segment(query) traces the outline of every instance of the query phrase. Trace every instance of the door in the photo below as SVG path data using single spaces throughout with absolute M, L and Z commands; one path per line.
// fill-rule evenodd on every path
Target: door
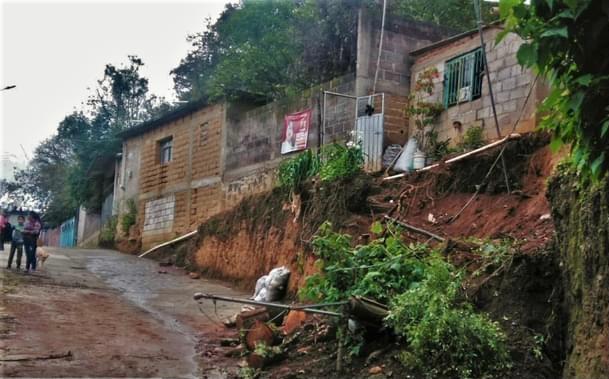
M 365 161 L 364 166 L 365 172 L 377 172 L 382 170 L 383 136 L 383 113 L 379 113 L 369 116 L 361 116 L 356 119 L 356 130 L 357 140 L 361 145 Z

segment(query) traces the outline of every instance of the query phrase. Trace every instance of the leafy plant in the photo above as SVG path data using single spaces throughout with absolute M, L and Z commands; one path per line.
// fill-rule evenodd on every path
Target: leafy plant
M 279 186 L 291 192 L 300 192 L 302 183 L 308 179 L 318 174 L 320 167 L 320 158 L 309 149 L 290 159 L 285 160 L 280 164 L 278 172 L 278 180 Z
M 106 223 L 103 227 L 100 233 L 100 246 L 113 246 L 115 239 L 118 220 L 117 216 L 113 216 L 108 219 Z
M 415 83 L 414 91 L 409 96 L 409 104 L 406 110 L 407 116 L 413 119 L 417 132 L 417 138 L 423 149 L 429 153 L 430 148 L 426 143 L 426 135 L 433 131 L 433 126 L 436 119 L 444 109 L 443 104 L 435 101 L 433 95 L 435 85 L 433 81 L 439 77 L 439 72 L 436 67 L 432 67 L 425 70 L 419 74 Z M 431 126 L 432 130 L 426 130 Z
M 352 177 L 360 171 L 364 161 L 363 154 L 359 145 L 351 146 L 346 146 L 338 144 L 333 144 L 322 147 L 321 155 L 323 159 L 309 149 L 290 159 L 285 160 L 280 164 L 278 172 L 278 182 L 280 187 L 290 192 L 297 193 L 301 191 L 302 184 L 307 180 L 318 175 L 323 182 L 331 182 Z
M 571 160 L 575 167 L 584 174 L 584 178 L 599 179 L 609 171 L 609 98 L 607 94 L 609 87 L 609 76 L 606 71 L 609 64 L 609 51 L 606 37 L 609 33 L 609 22 L 605 0 L 545 0 L 535 1 L 528 5 L 522 0 L 501 0 L 500 5 L 501 17 L 506 27 L 505 31 L 498 36 L 498 43 L 509 31 L 519 34 L 526 42 L 521 45 L 517 53 L 519 63 L 543 75 L 549 84 L 550 92 L 540 108 L 542 128 L 553 132 L 554 138 L 552 145 L 555 149 L 566 143 L 571 146 Z
M 486 142 L 484 138 L 484 131 L 483 127 L 479 126 L 473 126 L 468 128 L 464 135 L 463 141 L 458 144 L 460 148 L 465 151 L 476 149 L 480 147 L 485 145 Z
M 320 272 L 309 277 L 299 292 L 300 297 L 306 300 L 319 301 L 335 301 L 344 300 L 353 295 L 366 296 L 387 303 L 394 296 L 403 292 L 415 283 L 422 279 L 425 269 L 425 262 L 421 258 L 429 252 L 425 245 L 407 245 L 403 243 L 394 228 L 389 227 L 387 236 L 379 238 L 366 245 L 351 246 L 351 236 L 334 232 L 330 223 L 326 222 L 320 228 L 312 242 L 314 253 L 320 258 L 315 262 Z
M 461 286 L 461 275 L 453 269 L 451 265 L 439 259 L 429 260 L 423 280 L 393 300 L 390 313 L 386 321 L 397 333 L 406 339 L 407 345 L 400 357 L 404 365 L 420 371 L 426 378 L 447 377 L 470 378 L 482 378 L 499 377 L 504 370 L 510 367 L 505 335 L 497 324 L 491 321 L 484 315 L 475 313 L 471 305 L 459 299 L 459 290 Z
M 129 232 L 131 226 L 135 225 L 136 221 L 137 213 L 137 209 L 135 201 L 132 199 L 127 199 L 127 207 L 128 211 L 121 216 L 121 229 L 126 236 Z
M 363 153 L 360 145 L 356 144 L 349 144 L 345 146 L 338 144 L 333 144 L 322 147 L 322 154 L 323 159 L 319 173 L 321 181 L 330 182 L 340 179 L 346 179 L 352 177 L 360 171 L 364 161 Z
M 429 155 L 429 157 L 435 160 L 439 160 L 448 154 L 454 151 L 450 146 L 450 138 L 440 141 L 438 138 L 438 133 L 435 131 L 431 131 L 427 133 L 427 152 Z

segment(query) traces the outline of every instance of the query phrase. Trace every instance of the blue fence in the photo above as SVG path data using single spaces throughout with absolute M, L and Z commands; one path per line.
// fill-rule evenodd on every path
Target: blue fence
M 74 217 L 61 224 L 60 229 L 60 234 L 59 247 L 74 247 L 76 243 L 76 221 Z

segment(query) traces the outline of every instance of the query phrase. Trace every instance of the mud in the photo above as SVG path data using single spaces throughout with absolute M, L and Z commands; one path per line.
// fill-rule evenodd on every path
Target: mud
M 203 376 L 222 378 L 227 376 L 216 367 L 228 366 L 222 354 L 209 354 L 220 338 L 233 334 L 219 323 L 221 319 L 238 311 L 238 306 L 226 304 L 203 304 L 203 315 L 191 297 L 197 291 L 220 293 L 231 296 L 244 296 L 244 293 L 232 290 L 221 283 L 207 280 L 191 280 L 181 269 L 163 268 L 168 274 L 160 274 L 157 262 L 103 250 L 61 250 L 49 248 L 51 255 L 44 268 L 35 274 L 27 275 L 13 271 L 1 270 L 2 298 L 0 305 L 0 356 L 4 359 L 24 355 L 39 357 L 71 351 L 71 359 L 50 359 L 19 362 L 0 362 L 0 374 L 4 377 L 165 377 L 191 378 Z M 3 253 L 0 264 L 5 264 Z

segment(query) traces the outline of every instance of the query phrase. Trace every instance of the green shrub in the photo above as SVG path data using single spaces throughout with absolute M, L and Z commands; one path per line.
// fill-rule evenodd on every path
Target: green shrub
M 363 151 L 359 145 L 345 146 L 338 144 L 334 144 L 323 147 L 322 152 L 323 159 L 319 173 L 321 181 L 330 182 L 337 180 L 350 178 L 361 171 L 364 161 Z
M 346 299 L 353 295 L 366 296 L 387 304 L 392 297 L 405 291 L 413 284 L 423 279 L 425 268 L 425 262 L 421 258 L 429 252 L 425 245 L 407 245 L 403 243 L 397 234 L 390 230 L 387 236 L 373 241 L 366 245 L 351 247 L 351 236 L 333 232 L 330 224 L 326 221 L 319 229 L 317 234 L 312 241 L 314 253 L 320 258 L 315 262 L 320 272 L 307 278 L 304 286 L 300 289 L 299 294 L 302 299 L 316 301 L 336 301 Z M 383 227 L 374 231 L 381 232 Z
M 466 151 L 476 149 L 480 147 L 485 145 L 486 142 L 484 138 L 484 128 L 481 126 L 473 126 L 468 128 L 464 136 L 463 141 L 459 145 L 460 148 Z
M 279 166 L 278 175 L 278 182 L 279 186 L 289 192 L 299 193 L 302 189 L 302 184 L 307 180 L 318 175 L 323 182 L 331 182 L 337 180 L 351 178 L 360 171 L 364 161 L 363 153 L 359 146 L 345 146 L 338 144 L 332 144 L 323 147 L 321 151 L 323 158 L 308 149 L 293 158 L 284 160 Z
M 121 228 L 122 232 L 126 235 L 128 234 L 131 226 L 135 225 L 136 221 L 137 213 L 136 202 L 132 199 L 128 199 L 127 204 L 128 212 L 121 216 Z
M 284 160 L 280 165 L 278 172 L 278 180 L 279 186 L 291 192 L 300 192 L 302 183 L 308 179 L 318 174 L 320 166 L 320 161 L 318 156 L 308 149 L 291 159 Z
M 118 220 L 117 216 L 110 217 L 102 228 L 100 235 L 99 241 L 101 246 L 105 246 L 109 247 L 113 246 L 115 239 L 116 231 Z
M 418 370 L 428 378 L 446 377 L 451 378 L 488 378 L 499 377 L 510 365 L 505 335 L 497 324 L 481 314 L 475 313 L 471 305 L 459 299 L 459 292 L 461 285 L 460 275 L 453 270 L 451 265 L 438 259 L 428 261 L 425 279 L 415 286 L 393 300 L 390 313 L 386 321 L 398 335 L 404 336 L 408 344 L 400 357 L 403 364 L 412 369 Z

